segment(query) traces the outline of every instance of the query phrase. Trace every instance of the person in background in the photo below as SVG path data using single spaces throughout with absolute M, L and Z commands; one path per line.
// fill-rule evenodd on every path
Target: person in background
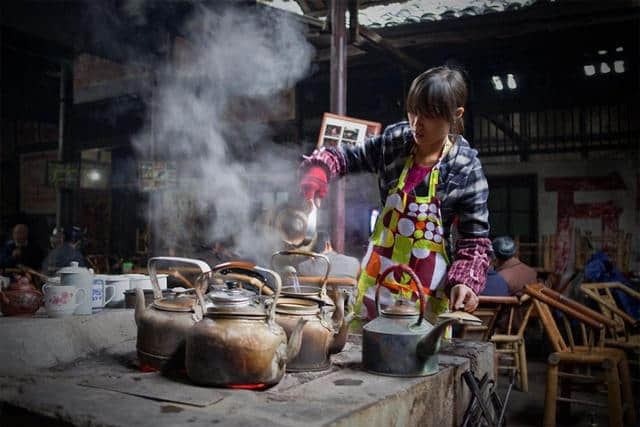
M 378 218 L 362 263 L 357 308 L 362 318 L 373 318 L 374 314 L 367 307 L 373 307 L 376 279 L 389 266 L 399 264 L 407 265 L 415 271 L 428 297 L 426 316 L 432 321 L 450 305 L 453 310 L 474 311 L 478 304 L 478 295 L 485 285 L 491 247 L 487 202 L 489 190 L 477 153 L 461 135 L 468 90 L 464 77 L 460 71 L 445 66 L 429 69 L 413 80 L 406 99 L 407 121 L 388 126 L 381 135 L 370 138 L 358 145 L 344 144 L 339 147 L 324 147 L 305 159 L 301 166 L 300 189 L 306 200 L 316 201 L 327 195 L 329 181 L 351 173 L 368 172 L 377 174 L 383 208 Z M 397 275 L 388 284 L 406 295 L 417 286 L 406 275 Z M 457 238 L 452 253 L 446 253 L 453 222 L 457 223 Z
M 492 264 L 487 272 L 487 278 L 486 283 L 484 289 L 480 294 L 482 296 L 510 296 L 508 284 L 505 279 L 496 272 L 494 268 L 496 260 L 495 255 L 496 254 L 492 254 Z
M 333 250 L 328 233 L 324 231 L 318 231 L 316 241 L 313 252 L 325 255 L 329 260 L 331 264 L 330 276 L 334 277 L 345 277 L 357 279 L 360 269 L 360 261 L 356 258 L 339 253 Z M 324 274 L 326 263 L 317 259 L 309 259 L 299 264 L 297 269 L 300 276 L 319 276 Z
M 50 238 L 50 242 L 52 249 L 48 254 L 42 263 L 41 270 L 45 275 L 52 275 L 61 268 L 69 266 L 72 261 L 77 261 L 79 266 L 86 266 L 86 262 L 84 256 L 80 251 L 84 237 L 82 231 L 79 227 L 72 227 L 70 231 L 66 232 L 61 228 L 54 228 Z
M 43 254 L 39 247 L 33 244 L 29 240 L 29 228 L 24 224 L 18 224 L 13 228 L 12 239 L 4 246 L 0 252 L 0 268 L 14 268 L 19 265 L 23 265 L 37 270 L 42 260 Z
M 493 240 L 492 245 L 496 259 L 495 260 L 495 271 L 506 281 L 509 291 L 509 295 L 520 296 L 524 287 L 528 284 L 535 283 L 537 278 L 537 274 L 535 270 L 518 259 L 516 252 L 516 246 L 514 241 L 511 237 L 505 236 L 500 236 Z

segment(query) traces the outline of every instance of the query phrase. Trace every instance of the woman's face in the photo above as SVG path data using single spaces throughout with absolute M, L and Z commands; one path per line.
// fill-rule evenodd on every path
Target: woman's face
M 450 122 L 442 118 L 433 118 L 420 114 L 408 113 L 408 118 L 413 134 L 415 141 L 418 146 L 424 146 L 433 145 L 440 146 L 445 138 L 447 137 L 450 131 Z M 456 111 L 456 118 L 461 118 L 464 112 L 464 108 L 460 107 Z

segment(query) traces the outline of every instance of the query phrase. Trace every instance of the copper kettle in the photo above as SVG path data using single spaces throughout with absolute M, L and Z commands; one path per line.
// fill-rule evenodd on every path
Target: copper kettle
M 31 315 L 37 311 L 43 304 L 43 294 L 32 284 L 29 275 L 16 275 L 16 281 L 9 284 L 6 289 L 0 289 L 0 309 L 5 316 L 21 316 Z
M 433 326 L 424 317 L 426 303 L 421 282 L 412 269 L 404 265 L 395 265 L 388 268 L 378 276 L 375 298 L 376 305 L 379 316 L 363 326 L 362 344 L 362 361 L 364 369 L 371 373 L 394 376 L 424 376 L 438 373 L 438 353 L 442 335 L 446 327 L 456 320 L 450 319 Z M 393 272 L 409 274 L 416 286 L 419 296 L 420 311 L 417 310 L 414 303 L 401 298 L 388 308 L 381 310 L 379 302 L 379 293 L 388 275 Z
M 186 368 L 189 378 L 197 384 L 212 386 L 247 388 L 262 388 L 278 383 L 284 375 L 287 362 L 293 359 L 299 351 L 302 337 L 301 332 L 307 320 L 300 319 L 288 341 L 284 329 L 275 322 L 275 309 L 281 290 L 281 280 L 278 274 L 270 270 L 261 269 L 271 275 L 276 286 L 273 298 L 257 296 L 241 288 L 231 280 L 226 289 L 211 293 L 208 296 L 212 303 L 205 311 L 204 318 L 195 324 L 188 332 L 186 342 Z M 200 289 L 195 288 L 201 305 L 205 307 L 204 297 Z
M 272 258 L 272 265 L 276 264 L 275 259 L 279 256 L 302 256 L 324 261 L 327 266 L 320 287 L 305 285 L 290 284 L 285 287 L 286 291 L 276 306 L 276 320 L 290 336 L 299 319 L 304 319 L 308 321 L 303 330 L 301 350 L 295 358 L 287 364 L 287 370 L 292 372 L 324 370 L 330 368 L 330 355 L 341 351 L 345 344 L 349 325 L 354 316 L 353 312 L 345 315 L 345 297 L 339 293 L 335 302 L 327 295 L 326 287 L 331 265 L 327 257 L 323 255 L 310 252 L 298 251 L 282 251 L 274 254 Z M 293 267 L 285 267 L 286 271 Z
M 164 297 L 157 280 L 156 265 L 160 262 L 167 262 L 196 265 L 200 270 L 201 274 L 195 284 L 195 288 L 207 286 L 207 274 L 212 270 L 205 262 L 194 259 L 174 257 L 153 257 L 148 262 L 148 269 L 154 293 L 154 302 L 146 309 L 143 289 L 136 288 L 135 320 L 137 327 L 137 351 L 140 367 L 143 371 L 159 370 L 163 371 L 172 368 L 181 369 L 184 365 L 184 346 L 187 332 L 202 316 L 202 311 L 197 305 L 195 295 L 185 292 L 177 293 L 173 292 Z

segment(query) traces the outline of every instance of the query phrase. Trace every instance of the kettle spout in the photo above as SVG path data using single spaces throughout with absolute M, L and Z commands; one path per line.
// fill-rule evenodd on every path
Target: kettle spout
M 300 318 L 297 323 L 289 338 L 286 351 L 286 361 L 288 362 L 292 360 L 296 357 L 300 350 L 302 342 L 302 331 L 308 320 Z
M 448 319 L 434 326 L 432 330 L 423 338 L 418 343 L 416 351 L 419 357 L 425 359 L 439 352 L 442 335 L 447 327 L 448 326 L 456 321 L 453 319 Z
M 329 350 L 329 354 L 335 354 L 343 350 L 346 342 L 350 323 L 355 316 L 354 310 L 344 315 L 345 305 L 345 300 L 349 298 L 347 292 L 341 292 L 336 299 L 337 303 L 336 309 L 332 319 L 334 323 L 334 329 L 337 330 L 333 337 Z
M 145 302 L 144 293 L 141 288 L 136 288 L 135 293 L 136 291 L 136 298 L 135 311 L 134 316 L 136 324 L 139 328 L 142 317 L 145 310 Z

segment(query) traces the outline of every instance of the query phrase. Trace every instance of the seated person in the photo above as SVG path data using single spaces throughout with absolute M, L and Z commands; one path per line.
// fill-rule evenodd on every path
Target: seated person
M 61 268 L 69 266 L 72 261 L 77 261 L 79 266 L 86 266 L 85 258 L 80 251 L 83 240 L 83 233 L 79 227 L 72 227 L 70 231 L 66 232 L 61 228 L 55 228 L 50 239 L 52 249 L 46 257 L 41 266 L 41 271 L 47 275 L 52 275 Z
M 507 236 L 502 236 L 494 239 L 492 243 L 495 256 L 495 270 L 507 283 L 509 290 L 509 295 L 521 296 L 523 292 L 523 288 L 528 284 L 535 283 L 537 279 L 537 274 L 535 270 L 518 259 L 516 252 L 516 246 L 514 240 Z
M 331 264 L 330 277 L 344 277 L 357 279 L 360 269 L 360 264 L 357 258 L 338 253 L 333 250 L 328 233 L 324 231 L 318 231 L 316 241 L 313 252 L 325 255 L 329 260 Z M 300 276 L 320 276 L 325 273 L 326 263 L 317 259 L 310 259 L 299 264 L 296 270 Z
M 504 278 L 497 273 L 492 266 L 488 270 L 487 275 L 487 279 L 484 290 L 478 295 L 483 296 L 510 296 L 508 285 Z
M 8 242 L 4 247 L 0 249 L 0 268 L 14 268 L 21 264 L 36 270 L 39 268 L 43 255 L 39 247 L 29 241 L 29 228 L 24 224 L 17 224 L 13 229 L 12 236 L 12 240 Z

